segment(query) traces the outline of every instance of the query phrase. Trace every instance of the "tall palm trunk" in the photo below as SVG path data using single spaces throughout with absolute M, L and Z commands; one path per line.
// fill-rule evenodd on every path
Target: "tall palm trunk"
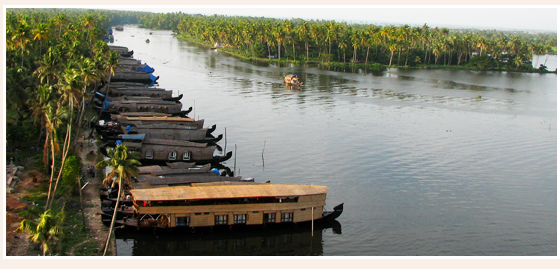
M 276 42 L 278 43 L 278 60 L 280 63 L 281 57 L 281 41 Z
M 48 204 L 47 209 L 51 208 L 55 197 L 58 184 L 62 175 L 65 164 L 65 160 L 69 149 L 70 148 L 71 128 L 71 124 L 68 124 L 67 130 L 64 143 L 63 146 L 63 150 L 60 169 L 58 173 L 54 188 L 52 192 L 50 201 Z
M 48 205 L 51 198 L 52 183 L 54 178 L 55 168 L 55 159 L 56 161 L 55 150 L 54 140 L 55 138 L 53 133 L 53 137 L 51 139 L 51 152 L 52 156 L 51 169 L 51 174 L 49 182 L 49 186 L 46 204 L 46 209 L 48 209 Z
M 107 252 L 112 233 L 113 233 L 114 226 L 118 209 L 121 196 L 122 193 L 124 188 L 121 183 L 122 183 L 122 181 L 119 177 L 119 183 L 118 187 L 119 187 L 116 204 L 115 205 L 111 222 L 107 239 L 105 246 L 104 253 L 103 251 L 103 256 L 105 256 Z
M 70 103 L 70 117 L 68 121 L 66 134 L 63 146 L 63 152 L 62 156 L 60 169 L 57 177 L 53 191 L 51 195 L 51 199 L 48 205 L 47 209 L 51 208 L 53 202 L 56 194 L 57 187 L 63 172 L 68 151 L 69 151 L 72 134 L 72 126 L 73 106 L 73 102 L 71 98 Z
M 305 43 L 306 49 L 306 60 L 309 61 L 309 46 L 308 42 Z

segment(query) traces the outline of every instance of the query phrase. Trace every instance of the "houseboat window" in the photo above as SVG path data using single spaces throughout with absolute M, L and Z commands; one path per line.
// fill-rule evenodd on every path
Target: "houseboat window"
M 145 158 L 148 159 L 153 159 L 153 150 L 148 150 L 147 149 Z
M 176 160 L 177 153 L 174 151 L 170 151 L 168 155 L 168 159 L 171 160 Z
M 281 222 L 293 222 L 293 213 L 291 212 L 289 213 L 282 213 L 281 216 Z
M 247 215 L 245 214 L 237 214 L 239 215 L 234 215 L 234 224 L 245 224 L 247 219 Z
M 276 222 L 276 213 L 265 213 L 263 216 L 263 222 L 266 223 L 272 223 Z
M 201 213 L 195 213 L 195 215 L 201 215 Z
M 215 225 L 226 225 L 228 222 L 228 215 L 216 215 L 215 218 Z
M 190 218 L 188 217 L 177 217 L 176 220 L 176 226 L 189 226 L 190 220 Z
M 183 160 L 189 160 L 191 159 L 191 155 L 189 151 L 185 152 L 183 154 Z

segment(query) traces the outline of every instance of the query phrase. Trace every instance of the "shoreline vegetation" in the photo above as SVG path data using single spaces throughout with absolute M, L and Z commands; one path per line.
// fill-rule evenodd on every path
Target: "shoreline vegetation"
M 245 61 L 285 65 L 317 65 L 342 71 L 362 68 L 374 72 L 382 72 L 391 67 L 406 68 L 490 70 L 518 72 L 550 72 L 545 67 L 534 69 L 531 63 L 532 55 L 556 54 L 556 33 L 510 33 L 493 31 L 457 30 L 424 27 L 360 25 L 325 21 L 284 20 L 260 18 L 192 15 L 179 13 L 164 14 L 143 12 L 76 9 L 33 9 L 11 8 L 6 10 L 6 161 L 24 167 L 24 173 L 19 174 L 19 182 L 7 189 L 6 208 L 6 252 L 8 256 L 43 255 L 74 255 L 87 256 L 102 255 L 109 229 L 102 224 L 98 213 L 100 208 L 99 191 L 103 178 L 100 168 L 91 178 L 84 171 L 98 163 L 101 159 L 96 143 L 88 144 L 91 134 L 87 123 L 97 116 L 88 109 L 93 92 L 99 85 L 110 82 L 110 74 L 118 69 L 118 55 L 110 50 L 103 40 L 111 27 L 124 24 L 142 24 L 144 28 L 172 30 L 177 37 L 211 48 L 215 48 Z M 38 229 L 41 220 L 49 226 Z M 107 255 L 114 255 L 116 250 L 112 247 Z M 83 188 L 83 200 L 79 195 Z
M 327 68 L 354 69 L 362 68 L 376 72 L 381 72 L 391 68 L 403 68 L 520 72 L 541 73 L 556 73 L 556 70 L 548 70 L 546 64 L 534 69 L 532 63 L 533 55 L 557 55 L 557 40 L 556 33 L 536 33 L 489 30 L 432 28 L 425 24 L 421 27 L 388 25 L 384 26 L 369 24 L 353 24 L 325 20 L 277 19 L 218 15 L 206 16 L 196 14 L 172 13 L 163 14 L 145 13 L 138 18 L 142 28 L 170 30 L 178 37 L 204 46 L 222 51 L 243 60 L 281 65 L 294 65 L 317 64 Z

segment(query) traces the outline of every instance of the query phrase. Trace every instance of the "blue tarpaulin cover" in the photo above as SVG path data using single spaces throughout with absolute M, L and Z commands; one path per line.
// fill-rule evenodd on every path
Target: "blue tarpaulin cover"
M 140 67 L 139 66 L 138 71 L 149 73 L 151 73 L 155 71 L 156 70 L 148 65 L 143 66 L 145 67 Z

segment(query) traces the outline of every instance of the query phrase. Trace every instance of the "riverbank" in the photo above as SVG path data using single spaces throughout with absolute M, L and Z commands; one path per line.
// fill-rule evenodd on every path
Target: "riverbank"
M 66 256 L 102 256 L 109 230 L 100 220 L 100 201 L 99 196 L 104 174 L 98 169 L 95 177 L 84 177 L 81 182 L 83 188 L 83 218 L 78 206 L 72 214 L 67 214 L 67 219 L 65 223 L 65 237 L 55 248 L 55 255 Z M 42 210 L 41 201 L 47 198 L 46 188 L 49 178 L 33 167 L 32 161 L 24 163 L 24 172 L 19 175 L 19 182 L 6 193 L 6 256 L 36 256 L 41 255 L 41 250 L 37 245 L 29 240 L 25 234 L 19 234 L 15 232 L 24 218 L 20 216 L 23 212 L 37 212 Z M 103 157 L 99 153 L 99 147 L 95 139 L 92 145 L 87 138 L 90 132 L 89 130 L 82 130 L 77 140 L 76 149 L 77 156 L 81 159 L 83 169 L 93 166 Z M 107 256 L 116 256 L 116 250 L 113 239 L 111 239 Z M 73 204 L 79 204 L 79 197 L 72 197 Z M 29 170 L 25 172 L 25 165 Z M 80 145 L 84 145 L 82 150 Z

